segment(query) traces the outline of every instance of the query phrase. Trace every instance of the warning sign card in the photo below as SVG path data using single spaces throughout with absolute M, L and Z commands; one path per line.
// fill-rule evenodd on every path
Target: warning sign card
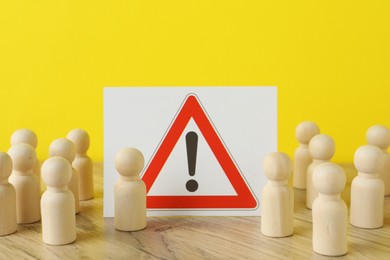
M 114 217 L 114 185 L 120 179 L 114 164 L 115 153 L 121 148 L 132 147 L 139 149 L 144 155 L 145 165 L 140 177 L 146 186 L 148 216 L 179 215 L 248 216 L 261 215 L 261 191 L 266 182 L 262 167 L 262 161 L 267 154 L 277 150 L 277 89 L 272 87 L 106 87 L 104 94 L 104 217 Z

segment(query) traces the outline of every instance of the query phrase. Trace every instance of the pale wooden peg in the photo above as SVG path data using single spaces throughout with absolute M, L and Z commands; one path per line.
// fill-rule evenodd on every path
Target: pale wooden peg
M 144 166 L 144 158 L 141 152 L 134 148 L 125 148 L 118 151 L 115 157 L 115 166 L 120 176 L 119 181 L 115 184 L 114 193 L 114 197 L 115 217 L 114 224 L 116 229 L 123 231 L 135 231 L 140 230 L 146 227 L 146 186 L 139 176 Z
M 49 148 L 49 155 L 52 156 L 59 156 L 63 157 L 67 160 L 68 160 L 71 165 L 74 160 L 76 155 L 76 151 L 75 146 L 69 139 L 63 138 L 58 138 L 52 142 Z M 76 214 L 80 212 L 79 191 L 79 175 L 77 171 L 73 166 L 72 168 L 72 173 L 70 182 L 68 184 L 68 189 L 73 193 L 75 200 L 75 212 Z
M 380 125 L 377 125 L 370 127 L 367 132 L 366 136 L 368 143 L 369 144 L 374 145 L 381 149 L 383 151 L 384 163 L 383 167 L 380 172 L 380 176 L 383 181 L 385 185 L 385 196 L 386 196 L 390 195 L 390 156 L 387 150 L 390 145 L 390 131 L 387 127 Z
M 287 181 L 292 171 L 292 164 L 290 158 L 285 153 L 275 152 L 270 154 L 264 159 L 263 168 L 264 173 L 268 179 L 268 181 L 262 192 L 262 202 L 261 231 L 265 236 L 274 237 L 285 237 L 293 234 L 293 222 L 294 200 L 294 196 L 293 189 L 287 185 Z
M 309 165 L 307 172 L 306 199 L 306 207 L 311 209 L 314 200 L 318 195 L 318 193 L 314 187 L 312 179 L 313 173 L 316 167 L 325 162 L 330 161 L 333 156 L 335 152 L 335 144 L 333 140 L 330 136 L 323 134 L 315 135 L 311 140 L 309 144 L 309 150 L 310 154 L 314 161 Z
M 10 157 L 7 153 L 0 152 L 0 236 L 4 236 L 16 232 L 17 228 L 16 207 L 16 193 L 14 187 L 7 181 L 12 171 L 12 161 Z
M 94 198 L 93 173 L 93 166 L 92 161 L 87 154 L 87 150 L 89 149 L 90 142 L 90 138 L 88 134 L 85 130 L 81 129 L 73 129 L 68 133 L 67 138 L 72 141 L 75 145 L 76 149 L 76 157 L 72 164 L 77 171 L 79 175 L 79 200 L 88 200 Z
M 319 128 L 314 122 L 306 121 L 299 124 L 296 128 L 296 137 L 299 143 L 299 145 L 295 151 L 294 156 L 293 184 L 294 187 L 300 189 L 306 189 L 306 182 L 307 171 L 308 167 L 312 161 L 312 158 L 309 152 L 308 145 L 312 137 L 313 137 L 321 132 Z
M 384 212 L 384 181 L 378 176 L 383 166 L 383 151 L 377 147 L 372 145 L 366 145 L 358 148 L 354 156 L 354 165 L 358 172 L 358 176 L 353 179 L 351 186 L 350 223 L 356 227 L 365 228 L 378 228 L 383 226 Z
M 313 229 L 313 237 L 312 241 L 313 245 L 313 251 L 319 254 L 329 256 L 336 256 L 345 255 L 348 250 L 347 234 L 348 216 L 348 210 L 346 204 L 341 198 L 340 194 L 344 190 L 346 182 L 346 178 L 344 170 L 338 165 L 330 162 L 326 162 L 321 164 L 315 168 L 313 175 L 313 183 L 315 188 L 319 194 L 313 203 L 312 213 Z
M 26 143 L 31 145 L 34 149 L 36 149 L 38 144 L 38 139 L 36 134 L 31 130 L 26 128 L 22 128 L 15 131 L 11 136 L 10 142 L 12 146 L 16 144 L 22 143 Z M 34 175 L 37 179 L 39 184 L 41 183 L 40 170 L 40 163 L 38 158 L 37 156 L 36 162 L 34 165 L 33 169 L 33 173 Z
M 31 145 L 23 143 L 12 145 L 8 152 L 13 162 L 13 171 L 8 181 L 15 187 L 16 194 L 17 223 L 24 224 L 36 222 L 40 220 L 40 186 L 36 177 L 32 175 L 32 170 L 36 162 L 36 154 L 35 150 Z
M 72 171 L 71 164 L 64 158 L 59 156 L 49 157 L 43 164 L 41 171 L 43 180 L 47 186 L 47 190 L 43 193 L 41 201 L 42 225 L 42 237 L 44 243 L 52 245 L 63 245 L 71 243 L 76 240 L 75 200 L 72 192 L 67 187 L 67 185 L 71 179 Z

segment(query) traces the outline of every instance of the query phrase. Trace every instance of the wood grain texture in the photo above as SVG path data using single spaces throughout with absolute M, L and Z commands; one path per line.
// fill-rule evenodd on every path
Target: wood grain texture
M 260 234 L 260 217 L 148 217 L 147 222 L 147 229 L 135 232 L 125 232 L 114 230 L 114 218 L 102 218 L 103 175 L 103 168 L 102 163 L 94 163 L 95 198 L 87 201 L 81 201 L 81 212 L 76 216 L 77 228 L 77 239 L 75 243 L 63 246 L 55 246 L 45 245 L 42 241 L 41 226 L 40 222 L 26 225 L 19 225 L 16 233 L 8 236 L 0 237 L 0 259 L 187 259 L 330 259 L 330 257 L 321 256 L 312 251 L 312 234 L 311 211 L 305 208 L 305 191 L 295 189 L 295 202 L 294 235 L 284 238 L 269 238 Z M 384 227 L 379 229 L 367 230 L 348 225 L 348 238 L 349 250 L 348 255 L 336 259 L 390 259 L 390 197 L 386 197 Z M 347 187 L 342 196 L 349 206 L 350 184 L 352 179 L 357 173 L 352 164 L 342 165 L 347 175 Z

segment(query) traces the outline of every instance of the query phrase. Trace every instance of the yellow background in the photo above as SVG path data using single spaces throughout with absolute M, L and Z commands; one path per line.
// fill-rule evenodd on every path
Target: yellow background
M 355 148 L 365 143 L 365 133 L 368 127 L 378 123 L 390 126 L 390 1 L 266 1 L 196 0 L 80 1 L 0 1 L 0 150 L 8 151 L 10 134 L 15 130 L 23 126 L 33 129 L 39 136 L 38 154 L 42 160 L 47 156 L 49 143 L 56 138 L 65 136 L 71 128 L 80 127 L 87 130 L 91 137 L 90 155 L 95 160 L 103 160 L 103 86 L 204 86 L 239 85 L 278 86 L 279 149 L 292 156 L 297 144 L 294 127 L 302 120 L 312 120 L 318 123 L 322 131 L 335 139 L 337 149 L 334 161 L 351 162 Z

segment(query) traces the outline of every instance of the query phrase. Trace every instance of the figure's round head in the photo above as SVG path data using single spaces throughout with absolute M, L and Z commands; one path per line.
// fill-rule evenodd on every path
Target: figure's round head
M 85 154 L 87 151 L 89 147 L 90 143 L 90 139 L 89 135 L 85 130 L 81 129 L 73 129 L 67 134 L 67 138 L 73 142 L 75 146 L 77 155 L 78 154 Z
M 336 195 L 341 193 L 344 189 L 346 182 L 346 178 L 344 170 L 338 165 L 330 162 L 326 162 L 321 164 L 314 169 L 313 176 L 313 184 L 315 188 L 319 193 L 329 195 Z
M 292 171 L 292 164 L 290 159 L 287 154 L 279 152 L 274 152 L 266 156 L 263 162 L 263 169 L 264 173 L 269 180 L 274 181 L 283 181 L 287 180 L 290 175 Z
M 8 178 L 11 174 L 13 165 L 11 157 L 6 153 L 2 152 L 0 152 L 0 181 L 3 180 L 8 179 Z
M 356 151 L 354 155 L 354 163 L 355 167 L 358 171 L 359 172 L 369 174 L 378 174 L 382 168 L 383 166 L 384 160 L 383 151 L 376 146 L 372 145 L 366 145 L 359 147 Z
M 41 175 L 43 180 L 48 186 L 53 187 L 63 187 L 67 185 L 71 179 L 72 169 L 71 165 L 68 160 L 62 157 L 58 156 L 48 158 L 42 165 L 41 170 Z
M 32 169 L 36 163 L 37 159 L 36 152 L 34 148 L 30 145 L 25 143 L 18 143 L 20 144 L 13 145 L 8 151 L 13 163 L 13 169 L 17 171 L 27 171 Z
M 366 134 L 366 138 L 368 142 L 368 144 L 377 146 L 381 149 L 387 149 L 390 145 L 390 131 L 387 127 L 380 125 L 376 125 L 369 128 Z
M 138 149 L 134 148 L 123 148 L 118 151 L 115 156 L 115 166 L 120 175 L 127 176 L 138 176 L 141 172 L 144 166 L 144 159 L 143 155 Z
M 29 144 L 34 148 L 36 148 L 38 143 L 38 139 L 37 136 L 32 130 L 23 128 L 25 129 L 19 129 L 14 132 L 11 136 L 11 146 L 12 146 L 19 143 L 25 143 Z
M 310 142 L 311 138 L 320 133 L 320 129 L 319 128 L 314 122 L 307 121 L 300 123 L 296 128 L 296 137 L 300 144 L 307 144 Z
M 75 157 L 76 153 L 75 144 L 74 146 L 73 142 L 66 138 L 58 138 L 51 143 L 49 149 L 49 155 L 52 156 L 59 156 L 63 157 L 69 161 L 71 163 L 72 163 Z
M 330 136 L 323 134 L 318 134 L 311 139 L 309 143 L 309 151 L 313 159 L 324 160 L 330 160 L 333 156 L 335 152 L 335 144 L 333 140 Z

